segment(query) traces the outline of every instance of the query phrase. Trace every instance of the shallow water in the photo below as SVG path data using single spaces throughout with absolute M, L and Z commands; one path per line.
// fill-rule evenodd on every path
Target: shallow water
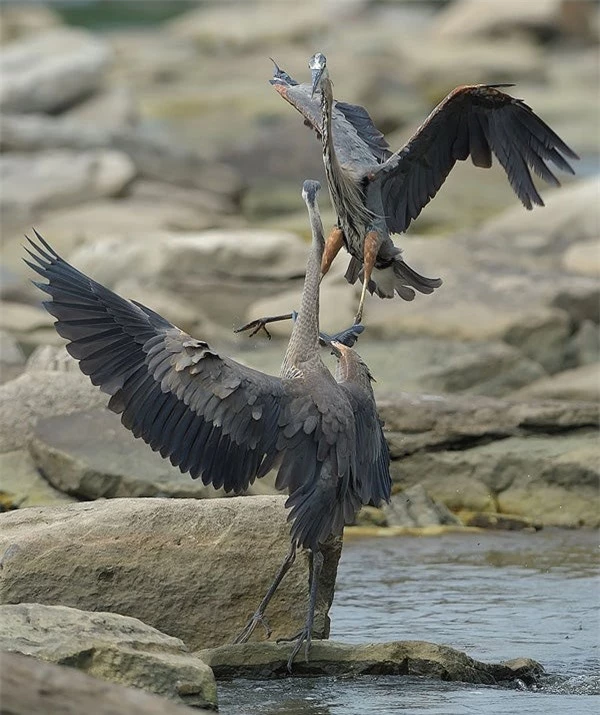
M 398 712 L 419 715 L 525 714 L 530 715 L 567 714 L 583 715 L 600 713 L 600 637 L 598 562 L 598 532 L 546 530 L 537 533 L 485 532 L 478 534 L 450 534 L 439 537 L 396 537 L 345 541 L 333 609 L 331 638 L 349 643 L 401 640 L 427 640 L 456 647 L 483 661 L 501 661 L 523 656 L 537 659 L 548 672 L 536 690 L 445 683 L 419 678 L 373 676 L 354 678 L 301 678 L 263 682 L 241 680 L 219 684 L 220 712 L 225 715 L 391 715 Z

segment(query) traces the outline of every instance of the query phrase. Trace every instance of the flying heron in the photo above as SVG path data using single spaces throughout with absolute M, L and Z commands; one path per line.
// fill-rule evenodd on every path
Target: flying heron
M 524 102 L 500 91 L 511 84 L 458 86 L 436 107 L 404 146 L 394 154 L 363 107 L 334 101 L 325 55 L 317 52 L 308 63 L 312 73 L 312 84 L 299 84 L 275 64 L 273 84 L 278 93 L 298 110 L 321 137 L 325 170 L 332 202 L 339 220 L 328 237 L 322 261 L 322 275 L 326 273 L 343 244 L 352 256 L 346 275 L 349 283 L 362 279 L 362 289 L 355 323 L 361 322 L 366 290 L 383 298 L 392 298 L 395 292 L 404 300 L 413 300 L 416 291 L 430 294 L 442 281 L 421 276 L 405 263 L 400 249 L 393 244 L 389 234 L 404 232 L 438 191 L 456 162 L 470 157 L 475 166 L 486 168 L 492 166 L 492 151 L 506 172 L 510 185 L 526 208 L 545 205 L 532 180 L 530 170 L 555 187 L 561 185 L 548 166 L 549 161 L 564 172 L 575 173 L 565 157 L 577 159 L 577 155 Z M 314 96 L 320 91 L 320 102 Z
M 319 355 L 319 291 L 320 269 L 325 240 L 317 203 L 318 181 L 305 181 L 302 194 L 308 209 L 313 235 L 299 313 L 295 321 L 279 377 L 267 375 L 217 353 L 207 343 L 190 336 L 144 305 L 122 298 L 68 264 L 36 231 L 38 242 L 31 242 L 29 266 L 49 282 L 35 284 L 52 297 L 43 305 L 56 319 L 56 331 L 68 340 L 67 349 L 94 385 L 111 395 L 108 407 L 120 415 L 122 424 L 185 473 L 225 491 L 239 493 L 272 469 L 277 469 L 276 487 L 289 493 L 286 503 L 291 523 L 291 547 L 269 591 L 236 641 L 245 642 L 262 619 L 266 606 L 295 557 L 298 546 L 309 550 L 312 562 L 308 611 L 305 624 L 295 641 L 288 663 L 288 670 L 304 642 L 308 659 L 320 571 L 323 563 L 322 544 L 354 519 L 360 505 L 390 499 L 389 455 L 375 403 L 369 369 L 353 349 L 335 340 L 329 344 L 338 361 L 335 380 Z

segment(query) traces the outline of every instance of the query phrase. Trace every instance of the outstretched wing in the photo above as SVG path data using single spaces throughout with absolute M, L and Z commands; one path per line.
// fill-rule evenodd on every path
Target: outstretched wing
M 238 493 L 274 467 L 278 467 L 277 487 L 289 489 L 293 538 L 299 545 L 313 547 L 343 526 L 348 495 L 346 487 L 355 468 L 353 443 L 354 425 L 351 407 L 342 393 L 328 389 L 335 381 L 323 365 L 312 390 L 300 379 L 284 380 L 253 370 L 215 352 L 207 343 L 193 338 L 145 306 L 123 298 L 86 276 L 61 258 L 36 231 L 41 246 L 31 241 L 29 266 L 49 282 L 35 284 L 53 298 L 43 305 L 58 321 L 54 324 L 58 333 L 69 341 L 67 348 L 85 374 L 111 396 L 108 407 L 120 415 L 123 425 L 178 467 L 207 484 Z
M 381 182 L 382 197 L 388 229 L 393 233 L 403 232 L 436 194 L 457 160 L 466 160 L 470 155 L 474 165 L 485 168 L 492 166 L 492 151 L 506 172 L 511 186 L 526 208 L 531 209 L 534 203 L 543 207 L 543 201 L 534 185 L 530 170 L 550 184 L 560 186 L 559 182 L 548 166 L 550 162 L 563 171 L 573 174 L 574 170 L 565 158 L 579 158 L 553 130 L 538 117 L 522 100 L 516 99 L 498 89 L 509 85 L 471 85 L 456 88 L 437 106 L 404 147 L 373 172 L 369 179 Z
M 384 136 L 375 126 L 371 117 L 363 107 L 334 100 L 332 117 L 334 147 L 341 165 L 359 162 L 366 165 L 384 162 L 393 155 Z M 320 135 L 322 122 L 319 94 L 311 98 L 312 87 L 307 84 L 290 83 L 291 77 L 278 68 L 279 73 L 270 82 L 281 96 L 304 116 L 305 122 Z M 282 77 L 284 73 L 288 80 Z

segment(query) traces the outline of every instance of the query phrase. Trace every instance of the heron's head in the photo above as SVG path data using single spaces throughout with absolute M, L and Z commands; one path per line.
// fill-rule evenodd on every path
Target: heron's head
M 311 207 L 315 205 L 317 200 L 318 193 L 321 188 L 321 183 L 315 180 L 305 180 L 303 184 L 302 192 L 302 196 L 306 204 Z
M 338 378 L 341 380 L 350 380 L 363 386 L 363 387 L 371 389 L 371 382 L 376 381 L 369 368 L 356 351 L 352 348 L 336 340 L 330 342 L 332 353 L 338 360 Z
M 311 98 L 314 97 L 315 92 L 320 89 L 322 80 L 328 78 L 328 73 L 326 63 L 326 58 L 324 54 L 319 52 L 312 56 L 309 62 L 309 68 L 312 74 L 312 87 Z

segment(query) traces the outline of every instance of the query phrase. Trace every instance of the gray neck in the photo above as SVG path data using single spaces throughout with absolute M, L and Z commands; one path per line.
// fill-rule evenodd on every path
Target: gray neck
M 309 212 L 313 237 L 307 264 L 303 291 L 298 316 L 294 325 L 281 370 L 282 375 L 290 374 L 301 363 L 314 361 L 321 362 L 319 351 L 319 291 L 321 260 L 324 248 L 323 230 L 321 220 L 309 206 Z

